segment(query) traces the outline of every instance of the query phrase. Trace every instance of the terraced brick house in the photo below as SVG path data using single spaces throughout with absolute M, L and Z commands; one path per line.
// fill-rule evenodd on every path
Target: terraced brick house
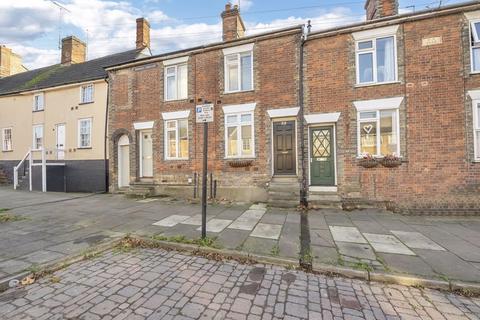
M 96 192 L 108 190 L 108 154 L 106 138 L 107 103 L 108 89 L 107 74 L 103 68 L 108 65 L 131 61 L 150 54 L 148 21 L 140 18 L 137 22 L 137 47 L 131 50 L 99 58 L 86 61 L 86 44 L 76 37 L 70 36 L 62 40 L 61 63 L 0 78 L 0 137 L 2 142 L 0 149 L 0 180 L 15 184 L 15 187 L 38 190 L 78 192 Z
M 223 42 L 154 56 L 109 67 L 109 123 L 111 188 L 115 191 L 192 197 L 200 180 L 203 132 L 195 122 L 196 105 L 213 103 L 215 121 L 209 127 L 209 169 L 216 186 L 216 197 L 242 201 L 268 201 L 274 205 L 293 206 L 301 202 L 324 207 L 345 207 L 379 206 L 406 213 L 474 214 L 480 211 L 480 38 L 480 5 L 476 2 L 399 15 L 397 0 L 368 0 L 365 5 L 367 20 L 363 23 L 310 33 L 303 25 L 247 37 L 238 8 L 227 4 L 223 13 Z

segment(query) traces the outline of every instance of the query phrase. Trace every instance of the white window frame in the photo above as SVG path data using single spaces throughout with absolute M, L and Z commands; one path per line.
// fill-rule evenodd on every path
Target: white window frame
M 366 38 L 362 38 L 355 41 L 355 53 L 356 75 L 356 85 L 359 86 L 369 85 L 376 84 L 386 84 L 398 82 L 398 66 L 397 43 L 397 38 L 396 34 L 384 35 L 383 34 L 378 36 Z M 389 38 L 393 36 L 394 48 L 394 58 L 395 66 L 394 70 L 395 74 L 394 80 L 390 81 L 378 82 L 377 67 L 377 54 L 376 50 L 377 46 L 377 40 L 382 39 Z M 373 81 L 367 82 L 360 82 L 360 70 L 359 59 L 360 55 L 372 53 L 372 65 Z M 359 44 L 363 42 L 367 42 L 372 40 L 372 48 L 366 49 L 359 49 Z
M 399 112 L 399 108 L 374 108 L 368 109 L 357 110 L 357 156 L 361 157 L 365 155 L 361 152 L 361 123 L 366 122 L 376 122 L 376 146 L 377 154 L 371 155 L 379 159 L 387 155 L 380 154 L 381 146 L 381 130 L 380 123 L 381 119 L 380 112 L 383 111 L 394 111 L 396 114 L 396 129 L 397 145 L 396 156 L 400 157 L 400 127 Z M 361 113 L 366 113 L 369 112 L 375 112 L 377 117 L 371 118 L 367 118 L 361 119 L 360 116 Z
M 6 152 L 13 151 L 13 129 L 12 127 L 2 128 L 2 151 Z M 6 131 L 9 130 L 10 132 L 10 147 L 8 150 L 6 147 Z
M 45 136 L 44 125 L 42 124 L 38 124 L 40 125 L 35 125 L 33 126 L 32 135 L 32 150 L 41 150 L 45 143 Z M 35 132 L 37 128 L 41 128 L 42 135 L 41 142 L 41 146 L 39 147 L 37 146 L 35 136 Z
M 41 92 L 33 95 L 33 111 L 35 112 L 39 111 L 43 111 L 45 108 L 45 96 L 43 92 Z M 42 97 L 38 101 L 41 101 L 41 105 L 37 105 L 37 100 L 36 97 Z
M 255 145 L 255 112 L 256 103 L 250 104 L 225 106 L 223 106 L 224 116 L 224 133 L 225 143 L 224 145 L 225 159 L 251 159 L 256 158 Z M 243 155 L 243 146 L 241 132 L 241 115 L 245 115 L 247 114 L 251 115 L 252 144 L 252 155 Z M 228 127 L 237 127 L 237 137 L 239 142 L 237 145 L 237 155 L 231 156 L 228 155 Z M 227 117 L 232 115 L 236 115 L 239 120 L 236 124 L 227 124 Z
M 77 135 L 77 148 L 80 149 L 87 149 L 92 148 L 92 142 L 93 118 L 89 117 L 91 118 L 82 118 L 78 120 Z M 89 121 L 90 124 L 89 129 L 89 145 L 87 146 L 82 146 L 81 143 L 81 123 L 84 121 Z
M 188 117 L 183 118 L 167 119 L 164 120 L 164 140 L 165 160 L 189 160 L 189 128 Z M 187 122 L 187 157 L 179 157 L 180 143 L 180 130 L 179 121 L 186 120 Z M 169 146 L 168 133 L 168 132 L 172 131 L 176 132 L 175 133 L 176 144 L 175 157 L 170 157 L 169 154 L 168 144 Z M 175 128 L 168 128 L 168 122 L 175 122 Z
M 477 136 L 480 131 L 479 111 L 480 101 L 480 100 L 472 100 L 473 111 L 472 116 L 473 114 L 473 120 L 474 148 L 474 156 L 475 162 L 480 162 L 480 151 L 478 147 L 478 138 Z
M 80 104 L 84 104 L 93 103 L 94 101 L 94 97 L 95 91 L 93 82 L 88 84 L 82 85 L 80 88 Z M 87 88 L 91 88 L 91 100 L 88 101 L 84 100 L 85 96 L 85 91 Z
M 253 49 L 253 44 L 241 46 L 234 48 L 228 48 L 223 50 L 224 54 L 224 93 L 233 93 L 240 92 L 253 91 L 255 87 L 254 80 L 254 61 L 253 56 L 254 54 Z M 230 84 L 229 77 L 227 73 L 228 69 L 227 67 L 228 65 L 227 58 L 232 56 L 236 56 L 237 60 L 238 74 L 238 90 L 230 90 Z M 251 78 L 251 87 L 246 89 L 242 88 L 242 83 L 241 56 L 248 53 L 250 56 L 250 62 L 251 66 L 250 70 Z
M 188 64 L 189 63 L 185 62 L 184 63 L 172 64 L 174 65 L 165 64 L 164 69 L 164 100 L 167 101 L 185 100 L 188 99 Z M 179 97 L 179 88 L 181 85 L 179 81 L 178 80 L 178 68 L 181 66 L 185 66 L 187 69 L 187 75 L 186 79 L 187 83 L 187 89 L 186 96 L 184 97 Z M 167 69 L 169 69 L 170 68 L 175 68 L 174 76 L 175 80 L 175 91 L 174 98 L 168 99 L 167 90 L 168 83 L 167 78 L 168 78 Z
M 475 71 L 474 66 L 474 56 L 473 52 L 475 48 L 480 50 L 480 34 L 478 34 L 474 26 L 476 23 L 480 23 L 480 19 L 476 19 L 474 20 L 470 20 L 469 23 L 469 32 L 470 52 L 470 59 L 471 73 L 480 73 L 480 69 Z M 480 61 L 478 61 L 478 65 L 480 66 Z M 473 39 L 473 44 L 472 41 L 472 37 Z

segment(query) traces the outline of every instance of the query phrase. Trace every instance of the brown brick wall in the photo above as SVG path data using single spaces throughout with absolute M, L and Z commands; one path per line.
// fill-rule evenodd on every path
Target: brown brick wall
M 403 207 L 431 208 L 436 207 L 458 207 L 465 203 L 478 205 L 480 190 L 480 163 L 472 163 L 473 153 L 473 138 L 470 132 L 472 124 L 471 103 L 465 103 L 465 90 L 469 88 L 480 88 L 480 77 L 469 75 L 469 66 L 465 66 L 465 56 L 469 57 L 468 25 L 461 14 L 405 23 L 400 26 L 397 36 L 399 83 L 361 87 L 355 87 L 355 50 L 353 37 L 349 34 L 311 40 L 306 44 L 305 71 L 306 80 L 305 97 L 305 113 L 342 112 L 337 128 L 338 184 L 340 193 L 345 197 L 361 197 L 371 200 L 392 201 Z M 357 165 L 357 116 L 353 101 L 387 98 L 404 95 L 404 101 L 400 109 L 400 129 L 401 153 L 406 162 L 397 168 L 385 168 L 381 166 L 369 170 Z M 422 46 L 422 39 L 442 36 L 442 44 Z
M 221 49 L 206 51 L 189 55 L 188 61 L 189 81 L 188 99 L 179 101 L 164 102 L 164 68 L 161 61 L 138 67 L 129 68 L 110 73 L 109 131 L 112 143 L 110 148 L 111 162 L 116 162 L 116 142 L 121 134 L 128 132 L 133 140 L 136 140 L 133 122 L 155 121 L 153 133 L 154 165 L 154 180 L 159 185 L 188 185 L 188 179 L 193 177 L 194 172 L 200 173 L 202 166 L 203 126 L 195 124 L 195 106 L 202 103 L 203 99 L 215 104 L 215 121 L 209 124 L 209 170 L 218 182 L 218 186 L 255 187 L 264 189 L 271 176 L 270 134 L 271 124 L 266 109 L 287 108 L 298 105 L 298 47 L 301 34 L 298 33 L 256 41 L 253 54 L 254 64 L 254 90 L 240 93 L 224 94 L 224 57 Z M 224 117 L 222 106 L 257 102 L 254 118 L 255 138 L 255 158 L 251 166 L 246 168 L 233 168 L 225 158 Z M 189 160 L 164 160 L 164 124 L 161 112 L 190 110 L 189 125 Z M 137 141 L 131 141 L 131 170 L 132 182 L 138 177 Z M 111 183 L 114 190 L 117 184 L 116 171 L 116 163 L 111 163 Z

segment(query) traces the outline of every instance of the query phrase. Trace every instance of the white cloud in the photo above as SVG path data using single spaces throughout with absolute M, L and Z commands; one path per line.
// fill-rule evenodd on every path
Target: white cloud
M 88 58 L 90 59 L 135 48 L 136 26 L 135 20 L 142 15 L 142 11 L 126 1 L 115 2 L 108 0 L 65 0 L 61 2 L 70 12 L 63 16 L 63 36 L 73 34 L 85 41 L 88 34 Z M 59 51 L 56 47 L 58 11 L 50 2 L 42 0 L 23 0 L 21 5 L 6 4 L 0 0 L 0 39 L 8 39 L 7 44 L 24 57 L 24 63 L 30 68 L 36 68 L 59 62 Z M 166 52 L 220 41 L 222 33 L 221 21 L 214 23 L 195 23 L 181 22 L 170 17 L 160 10 L 153 10 L 145 14 L 152 24 L 151 35 L 151 45 L 154 55 Z M 313 30 L 318 30 L 360 21 L 359 17 L 353 18 L 351 10 L 344 8 L 337 8 L 329 11 L 321 11 L 305 17 L 295 16 L 264 22 L 253 21 L 260 16 L 252 17 L 250 21 L 248 14 L 244 18 L 247 28 L 247 34 L 255 34 L 299 24 L 304 24 L 308 19 L 312 20 Z M 46 35 L 50 37 L 51 49 L 40 49 L 33 46 L 31 41 Z M 241 0 L 242 11 L 248 10 L 253 4 L 253 0 Z M 23 17 L 28 13 L 36 13 L 20 24 L 15 18 L 14 13 L 19 17 Z M 5 33 L 9 28 L 13 30 L 9 39 Z M 36 23 L 36 19 L 40 19 L 41 23 Z

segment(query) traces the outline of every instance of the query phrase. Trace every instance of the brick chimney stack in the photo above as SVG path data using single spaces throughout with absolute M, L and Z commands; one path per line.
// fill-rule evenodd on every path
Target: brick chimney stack
M 398 0 L 367 0 L 365 5 L 366 15 L 367 20 L 373 20 L 390 16 L 393 16 L 398 14 L 399 3 Z
M 74 36 L 70 36 L 62 39 L 62 43 L 61 64 L 63 65 L 67 65 L 85 62 L 86 58 L 86 44 L 82 41 Z
M 223 41 L 229 41 L 237 39 L 243 37 L 245 33 L 245 26 L 242 19 L 240 15 L 240 11 L 238 5 L 234 5 L 233 8 L 230 2 L 225 5 L 225 11 L 223 11 L 221 15 L 223 24 Z
M 0 78 L 9 76 L 26 71 L 27 70 L 23 65 L 21 56 L 15 53 L 9 48 L 3 45 L 0 45 Z
M 150 25 L 148 21 L 144 18 L 143 17 L 141 18 L 137 18 L 136 21 L 136 48 L 139 49 L 150 48 Z

